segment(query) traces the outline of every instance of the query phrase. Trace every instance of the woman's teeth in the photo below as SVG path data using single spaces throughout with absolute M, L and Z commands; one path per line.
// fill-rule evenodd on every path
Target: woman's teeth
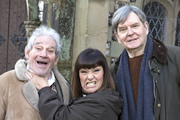
M 93 82 L 89 82 L 85 85 L 89 86 L 93 86 L 97 83 L 95 81 Z

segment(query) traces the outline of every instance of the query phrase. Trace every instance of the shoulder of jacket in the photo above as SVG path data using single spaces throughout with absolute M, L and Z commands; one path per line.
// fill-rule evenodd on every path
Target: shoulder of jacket
M 71 91 L 70 86 L 68 82 L 62 75 L 55 66 L 53 69 L 53 71 L 55 76 L 59 83 L 62 90 L 64 100 L 64 104 L 67 105 L 68 104 L 70 99 L 71 99 Z
M 120 60 L 121 55 L 112 63 L 111 68 L 111 74 L 112 72 L 116 74 L 117 73 Z
M 176 62 L 176 64 L 180 65 L 180 61 L 179 63 L 180 59 L 180 53 L 179 55 L 180 51 L 180 47 L 174 46 L 167 46 L 167 49 L 168 53 L 167 51 L 168 55 L 172 61 Z
M 12 80 L 14 79 L 12 78 L 16 78 L 15 71 L 13 70 L 9 70 L 11 71 L 8 71 L 4 73 L 1 75 L 0 76 L 0 82 L 3 83 L 7 83 Z

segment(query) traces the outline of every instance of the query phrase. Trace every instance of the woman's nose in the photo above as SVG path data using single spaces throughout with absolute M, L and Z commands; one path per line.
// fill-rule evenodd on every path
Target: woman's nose
M 94 78 L 93 74 L 89 73 L 87 76 L 88 79 L 93 79 Z

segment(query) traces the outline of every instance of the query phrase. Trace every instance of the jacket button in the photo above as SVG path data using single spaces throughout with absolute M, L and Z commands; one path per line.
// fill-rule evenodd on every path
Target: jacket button
M 160 48 L 162 46 L 159 45 L 158 47 Z
M 160 73 L 160 70 L 158 68 L 157 72 Z
M 156 80 L 155 82 L 158 83 L 160 81 Z
M 161 107 L 161 104 L 157 104 L 158 107 Z

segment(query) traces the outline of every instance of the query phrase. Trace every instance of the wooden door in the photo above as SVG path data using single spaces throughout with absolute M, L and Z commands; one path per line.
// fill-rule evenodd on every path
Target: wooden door
M 24 23 L 25 20 L 27 20 L 26 0 L 0 0 L 0 74 L 1 74 L 9 70 L 14 69 L 14 66 L 17 60 L 24 57 L 24 49 L 27 41 L 25 28 Z

